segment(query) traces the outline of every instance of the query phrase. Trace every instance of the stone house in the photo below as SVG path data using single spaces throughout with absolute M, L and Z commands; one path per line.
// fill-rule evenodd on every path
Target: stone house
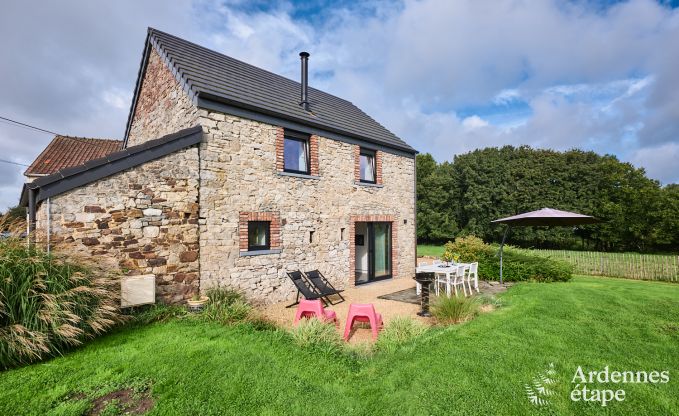
M 94 257 L 131 275 L 153 273 L 156 280 L 156 293 L 160 301 L 175 302 L 217 284 L 238 290 L 254 301 L 270 303 L 294 298 L 296 292 L 285 272 L 318 269 L 338 288 L 390 278 L 413 278 L 416 262 L 415 204 L 415 150 L 348 101 L 306 86 L 308 54 L 301 52 L 302 76 L 299 83 L 154 29 L 149 28 L 124 138 L 123 149 L 35 180 L 25 185 L 21 203 L 29 207 L 29 222 L 40 243 L 58 244 L 62 250 Z

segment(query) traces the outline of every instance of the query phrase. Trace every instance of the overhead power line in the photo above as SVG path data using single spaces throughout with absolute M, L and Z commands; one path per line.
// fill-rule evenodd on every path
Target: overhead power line
M 7 160 L 1 159 L 0 158 L 0 162 L 11 164 L 15 165 L 28 167 L 29 165 L 24 164 Z
M 92 146 L 102 147 L 104 145 L 101 143 L 94 143 L 89 141 L 85 138 L 75 137 L 63 135 L 49 130 L 38 127 L 25 123 L 14 120 L 6 117 L 0 116 L 0 121 L 4 121 L 11 125 L 14 125 L 18 127 L 33 129 L 37 131 L 48 133 L 56 136 L 60 136 L 86 144 Z
M 22 126 L 28 127 L 38 131 L 43 131 L 41 132 L 49 133 L 55 135 L 59 135 L 59 134 L 49 130 L 44 129 L 25 123 L 20 122 L 12 119 L 0 116 L 0 119 Z

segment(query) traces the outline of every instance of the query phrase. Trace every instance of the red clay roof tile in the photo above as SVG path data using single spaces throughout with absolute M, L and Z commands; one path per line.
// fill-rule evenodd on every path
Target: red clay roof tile
M 29 167 L 24 173 L 26 176 L 37 175 L 46 175 L 54 173 L 61 169 L 80 165 L 88 161 L 102 157 L 114 152 L 122 149 L 123 142 L 120 140 L 98 139 L 63 136 L 55 136 L 55 137 Z

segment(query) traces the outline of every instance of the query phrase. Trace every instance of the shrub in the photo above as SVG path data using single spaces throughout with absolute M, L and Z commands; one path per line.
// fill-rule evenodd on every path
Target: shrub
M 565 262 L 558 260 L 522 253 L 509 246 L 505 246 L 503 256 L 503 277 L 505 281 L 518 281 L 533 280 L 546 282 L 567 281 L 571 279 L 573 268 L 571 265 Z M 499 257 L 494 255 L 479 263 L 479 275 L 494 280 L 499 280 L 500 270 Z
M 60 354 L 68 348 L 81 344 L 84 339 L 103 333 L 119 321 L 118 298 L 119 288 L 115 280 L 108 277 L 104 271 L 75 264 L 37 250 L 27 248 L 24 243 L 12 239 L 0 240 L 0 368 L 7 368 L 39 360 L 56 354 Z
M 318 319 L 303 319 L 298 324 L 291 332 L 293 339 L 298 346 L 305 348 L 309 348 L 328 353 L 337 353 L 341 351 L 343 346 L 343 341 L 338 332 L 334 324 L 324 322 Z
M 521 252 L 505 244 L 503 256 L 503 280 L 508 281 L 518 281 L 533 280 L 549 282 L 570 280 L 574 268 L 566 262 L 549 258 L 537 256 Z M 473 236 L 455 238 L 455 242 L 448 242 L 445 246 L 444 257 L 451 257 L 453 253 L 459 256 L 459 261 L 467 263 L 474 262 L 479 262 L 479 276 L 484 279 L 499 280 L 500 274 L 500 267 L 498 254 L 499 246 L 486 244 L 480 238 Z
M 426 329 L 422 323 L 410 317 L 395 317 L 388 323 L 380 333 L 376 344 L 376 348 L 381 351 L 390 352 L 394 352 L 402 345 L 424 333 Z
M 493 250 L 491 246 L 483 242 L 483 240 L 472 235 L 465 237 L 457 237 L 454 242 L 449 242 L 444 245 L 444 256 L 449 252 L 452 259 L 452 254 L 457 254 L 459 257 L 459 261 L 466 263 L 479 262 L 493 254 Z
M 478 313 L 478 300 L 474 297 L 466 297 L 462 295 L 447 296 L 443 295 L 435 298 L 434 299 L 431 311 L 438 323 L 445 325 L 456 324 L 472 318 Z

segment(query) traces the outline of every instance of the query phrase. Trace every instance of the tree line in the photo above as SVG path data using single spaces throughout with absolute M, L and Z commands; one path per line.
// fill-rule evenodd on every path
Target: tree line
M 573 150 L 562 152 L 532 148 L 528 146 L 487 148 L 456 156 L 452 162 L 437 163 L 430 154 L 417 155 L 417 241 L 424 243 L 441 243 L 462 235 L 476 235 L 487 241 L 500 242 L 505 226 L 492 224 L 492 220 L 546 207 L 588 214 L 605 220 L 601 224 L 576 227 L 513 227 L 508 241 L 512 244 L 524 247 L 610 251 L 666 252 L 679 250 L 679 184 L 672 184 L 662 187 L 659 182 L 647 177 L 644 170 L 622 162 L 612 155 L 600 155 L 589 151 Z

